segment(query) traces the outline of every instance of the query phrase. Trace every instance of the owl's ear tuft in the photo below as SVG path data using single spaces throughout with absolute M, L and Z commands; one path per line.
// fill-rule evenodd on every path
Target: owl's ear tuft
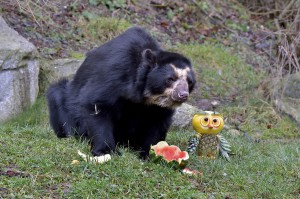
M 204 111 L 201 111 L 196 114 L 193 116 L 201 116 L 206 115 L 208 114 Z
M 203 115 L 205 114 L 196 114 L 193 116 L 193 120 L 194 119 Z

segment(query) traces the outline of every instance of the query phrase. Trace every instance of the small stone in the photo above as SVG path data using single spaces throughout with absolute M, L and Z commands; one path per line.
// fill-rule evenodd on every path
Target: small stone
M 235 136 L 239 136 L 240 135 L 240 131 L 236 129 L 230 129 L 226 132 L 229 134 Z

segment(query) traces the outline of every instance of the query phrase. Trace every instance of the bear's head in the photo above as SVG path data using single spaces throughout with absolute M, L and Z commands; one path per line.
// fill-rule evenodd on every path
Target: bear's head
M 152 104 L 157 105 L 163 107 L 171 108 L 175 108 L 180 105 L 187 100 L 194 87 L 195 83 L 195 78 L 193 70 L 190 62 L 187 58 L 182 55 L 175 53 L 163 51 L 156 54 L 151 53 L 151 51 L 147 51 L 147 58 L 153 62 L 153 65 L 147 76 L 146 84 L 144 92 L 144 97 L 146 104 Z

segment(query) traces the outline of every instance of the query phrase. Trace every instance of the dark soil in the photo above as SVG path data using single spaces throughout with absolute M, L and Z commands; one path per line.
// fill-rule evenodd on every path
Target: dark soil
M 216 5 L 212 2 L 209 9 L 197 4 L 193 1 L 182 1 L 160 0 L 144 1 L 140 0 L 134 1 L 129 1 L 123 4 L 112 6 L 102 4 L 95 0 L 81 0 L 75 1 L 71 0 L 37 1 L 28 1 L 29 3 L 18 4 L 19 1 L 13 0 L 2 4 L 2 15 L 10 26 L 35 45 L 38 49 L 41 55 L 46 58 L 69 57 L 71 51 L 75 51 L 84 53 L 94 47 L 95 44 L 87 38 L 84 38 L 82 33 L 77 24 L 80 17 L 88 15 L 95 15 L 103 17 L 112 17 L 121 19 L 125 19 L 134 25 L 140 25 L 145 27 L 150 30 L 165 34 L 172 45 L 177 42 L 184 43 L 189 43 L 193 42 L 202 43 L 210 38 L 214 39 L 218 39 L 223 43 L 229 43 L 226 39 L 229 33 L 239 33 L 246 38 L 252 38 L 256 40 L 254 33 L 251 28 L 243 30 L 234 30 L 223 24 L 228 23 L 239 23 L 249 27 L 253 26 L 249 21 L 245 21 L 237 10 L 232 8 L 231 4 L 226 2 Z M 162 43 L 166 42 L 166 37 L 157 37 Z M 222 8 L 222 10 L 217 10 L 217 8 Z

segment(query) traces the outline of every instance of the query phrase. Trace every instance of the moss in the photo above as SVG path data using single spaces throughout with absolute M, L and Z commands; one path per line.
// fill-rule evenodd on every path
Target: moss
M 71 52 L 70 53 L 70 57 L 76 59 L 84 59 L 85 58 L 85 54 L 78 52 L 73 51 Z

